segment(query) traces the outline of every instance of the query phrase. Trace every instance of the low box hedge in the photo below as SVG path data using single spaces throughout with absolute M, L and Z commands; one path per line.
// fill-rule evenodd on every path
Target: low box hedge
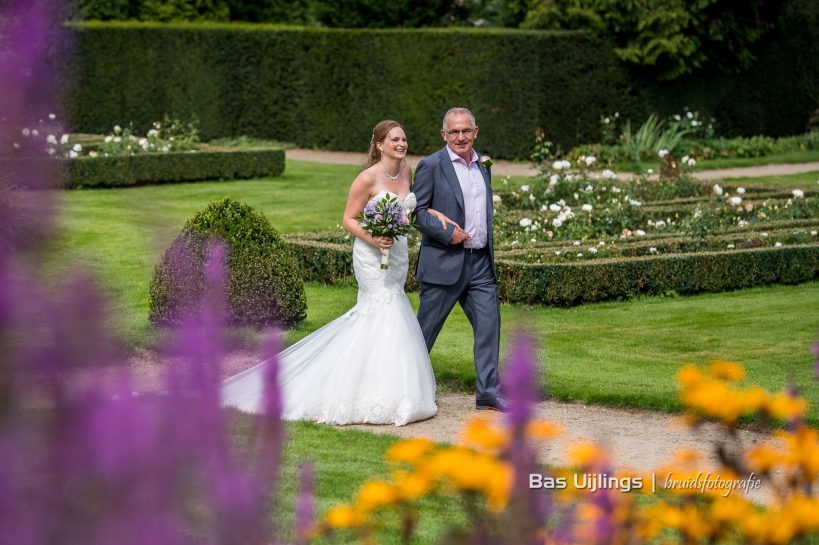
M 793 284 L 816 280 L 819 276 L 819 243 L 801 246 L 652 256 L 615 259 L 593 260 L 574 264 L 566 263 L 531 264 L 501 259 L 495 262 L 500 277 L 499 288 L 500 299 L 506 302 L 566 306 L 630 298 L 639 295 L 660 295 L 672 292 L 681 295 L 726 291 L 775 284 Z
M 565 306 L 630 298 L 639 295 L 660 295 L 672 292 L 685 295 L 706 292 L 718 292 L 774 284 L 791 284 L 816 280 L 819 276 L 819 244 L 811 243 L 777 248 L 772 247 L 705 252 L 593 259 L 572 263 L 528 263 L 500 249 L 496 253 L 496 266 L 499 277 L 499 295 L 503 302 Z M 332 283 L 353 277 L 351 242 L 322 242 L 314 232 L 303 238 L 297 234 L 284 236 L 293 256 L 299 263 L 305 280 Z M 410 270 L 405 287 L 408 291 L 416 290 L 418 285 L 413 273 L 418 254 L 417 245 L 410 245 Z
M 285 156 L 283 149 L 243 149 L 239 150 L 216 150 L 157 153 L 123 156 L 63 158 L 54 159 L 38 158 L 0 158 L 0 171 L 10 172 L 31 170 L 32 162 L 48 161 L 50 165 L 57 165 L 63 188 L 96 187 L 119 187 L 149 184 L 178 183 L 220 179 L 241 179 L 278 176 L 284 172 Z

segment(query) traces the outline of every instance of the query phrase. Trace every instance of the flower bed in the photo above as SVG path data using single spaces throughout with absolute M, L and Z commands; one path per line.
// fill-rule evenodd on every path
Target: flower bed
M 65 134 L 53 113 L 46 118 L 22 128 L 7 149 L 0 149 L 0 170 L 12 173 L 39 170 L 40 165 L 56 172 L 65 188 L 92 187 L 114 187 L 147 184 L 176 183 L 220 179 L 240 179 L 277 176 L 284 172 L 285 158 L 283 149 L 262 147 L 235 149 L 227 147 L 211 147 L 199 143 L 195 123 L 185 123 L 167 117 L 161 121 L 156 121 L 144 136 L 138 136 L 130 126 L 123 128 L 117 124 L 108 135 Z
M 738 184 L 703 184 L 686 176 L 657 182 L 645 178 L 621 180 L 612 171 L 594 172 L 589 169 L 596 161 L 586 156 L 575 164 L 558 160 L 538 178 L 518 188 L 499 189 L 495 194 L 495 251 L 501 299 L 507 302 L 571 305 L 648 295 L 714 292 L 771 284 L 807 282 L 819 278 L 819 188 L 787 189 L 775 186 L 744 187 Z M 336 232 L 289 235 L 286 239 L 305 272 L 305 279 L 330 283 L 352 276 L 350 236 Z M 417 258 L 418 236 L 410 238 L 411 272 Z M 414 276 L 410 274 L 405 288 L 417 288 Z

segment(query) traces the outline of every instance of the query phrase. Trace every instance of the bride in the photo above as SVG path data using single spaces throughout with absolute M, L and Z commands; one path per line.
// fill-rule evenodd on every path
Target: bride
M 410 190 L 412 172 L 405 159 L 408 147 L 406 135 L 399 122 L 386 120 L 377 124 L 373 130 L 367 165 L 351 185 L 343 218 L 343 228 L 354 236 L 353 265 L 359 288 L 357 303 L 351 310 L 280 353 L 279 382 L 283 400 L 283 418 L 289 420 L 306 420 L 339 425 L 355 423 L 390 424 L 400 425 L 434 416 L 437 411 L 435 400 L 435 382 L 428 353 L 417 319 L 403 289 L 408 269 L 407 238 L 373 237 L 364 230 L 356 219 L 368 201 L 377 200 L 387 194 L 397 197 L 402 207 L 409 211 L 415 207 L 415 196 Z M 224 381 L 222 388 L 223 404 L 249 412 L 261 412 L 264 367 L 263 363 Z M 381 269 L 381 254 L 389 249 L 388 268 Z

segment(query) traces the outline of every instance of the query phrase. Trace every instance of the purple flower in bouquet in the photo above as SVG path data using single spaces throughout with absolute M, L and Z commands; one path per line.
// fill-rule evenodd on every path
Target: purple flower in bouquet
M 363 229 L 375 237 L 392 237 L 404 236 L 411 231 L 413 220 L 409 214 L 401 205 L 396 196 L 386 195 L 378 200 L 373 199 L 367 202 L 362 212 L 357 218 Z M 382 250 L 382 256 L 381 269 L 388 269 L 389 250 Z

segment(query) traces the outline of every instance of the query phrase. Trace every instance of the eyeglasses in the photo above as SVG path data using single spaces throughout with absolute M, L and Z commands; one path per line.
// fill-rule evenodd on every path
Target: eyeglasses
M 466 128 L 468 129 L 458 130 L 447 130 L 443 131 L 445 132 L 450 136 L 456 136 L 460 135 L 469 136 L 473 134 L 475 130 L 474 128 Z

